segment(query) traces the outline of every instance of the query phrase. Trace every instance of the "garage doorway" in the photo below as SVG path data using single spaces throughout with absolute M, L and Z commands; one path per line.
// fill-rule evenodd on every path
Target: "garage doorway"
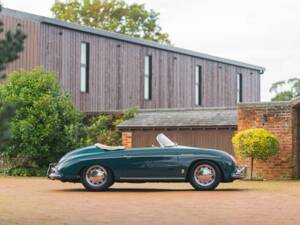
M 153 145 L 157 145 L 156 141 L 156 137 L 159 133 L 163 133 L 178 144 L 183 145 L 197 147 L 209 148 L 222 150 L 227 152 L 233 155 L 234 154 L 232 145 L 231 141 L 232 137 L 236 131 L 236 127 L 232 128 L 222 129 L 163 129 L 141 130 L 136 130 L 132 131 L 132 147 L 149 147 Z

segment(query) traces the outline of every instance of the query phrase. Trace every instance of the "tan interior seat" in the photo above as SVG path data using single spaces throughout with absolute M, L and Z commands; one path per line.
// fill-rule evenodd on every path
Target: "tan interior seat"
M 102 149 L 114 151 L 112 150 L 118 150 L 125 149 L 125 147 L 123 146 L 110 146 L 99 143 L 97 143 L 94 145 Z

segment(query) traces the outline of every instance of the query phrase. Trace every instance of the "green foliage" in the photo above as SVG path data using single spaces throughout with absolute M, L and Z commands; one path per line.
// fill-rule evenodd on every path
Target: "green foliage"
M 270 89 L 268 90 L 272 93 L 275 93 L 275 95 L 272 99 L 272 101 L 287 101 L 297 97 L 300 96 L 300 78 L 292 78 L 285 81 L 280 81 L 273 83 Z
M 6 146 L 10 139 L 11 141 L 11 134 L 9 128 L 9 122 L 11 118 L 15 115 L 15 107 L 11 105 L 6 105 L 1 102 L 0 103 L 0 150 L 6 147 Z M 2 98 L 0 95 L 0 102 Z
M 0 71 L 4 70 L 7 63 L 11 62 L 16 59 L 17 59 L 18 55 L 23 49 L 24 42 L 25 36 L 19 27 L 17 28 L 15 32 L 8 31 L 4 32 L 3 24 L 0 19 L 0 37 L 5 37 L 0 40 Z M 14 105 L 7 105 L 2 102 L 2 97 L 0 94 L 0 151 L 4 148 L 11 137 L 9 130 L 9 120 L 13 117 L 15 112 Z M 4 77 L 4 73 L 2 76 L 0 73 L 0 82 Z M 0 14 L 1 12 L 1 4 L 0 6 Z
M 4 70 L 6 65 L 7 64 L 18 58 L 18 54 L 23 51 L 24 45 L 24 41 L 26 37 L 19 27 L 18 26 L 15 32 L 9 31 L 8 31 L 4 32 L 3 23 L 0 20 L 0 36 L 2 36 L 3 31 L 4 33 L 4 38 L 0 40 L 0 71 Z M 0 13 L 1 11 L 1 4 L 0 6 Z
M 233 138 L 232 141 L 236 151 L 243 157 L 249 157 L 263 160 L 268 158 L 277 154 L 279 146 L 279 141 L 277 137 L 275 136 L 270 132 L 264 129 L 260 128 L 253 128 L 255 129 L 250 129 L 238 132 Z
M 116 128 L 116 126 L 123 122 L 125 120 L 132 118 L 136 115 L 138 109 L 134 108 L 130 108 L 129 110 L 124 113 L 125 114 L 119 117 L 115 117 L 111 115 L 105 115 L 107 114 L 100 115 L 94 119 L 92 123 L 88 128 L 88 142 L 92 144 L 97 142 L 109 145 L 120 145 L 121 143 L 121 134 Z
M 278 153 L 279 143 L 279 139 L 270 132 L 264 129 L 260 128 L 253 128 L 255 129 L 250 129 L 238 132 L 232 139 L 233 144 L 236 152 L 243 157 L 247 158 L 251 158 L 251 178 L 252 180 L 253 164 L 253 159 L 259 159 L 264 160 L 272 156 L 274 156 Z
M 137 38 L 141 38 L 157 42 L 170 44 L 169 35 L 162 32 L 162 28 L 158 24 L 159 14 L 152 10 L 147 10 L 144 4 L 128 4 L 123 0 L 86 0 L 82 1 L 76 0 L 67 0 L 65 1 L 56 1 L 52 7 L 51 10 L 55 18 L 70 22 L 119 33 L 128 35 Z
M 32 176 L 39 176 L 39 177 L 43 176 L 47 173 L 47 169 L 46 167 L 42 168 L 23 167 L 16 167 L 9 169 L 9 170 L 7 175 L 12 176 L 21 176 L 25 177 Z
M 138 109 L 135 107 L 131 107 L 133 108 L 130 108 L 124 113 L 123 120 L 128 120 L 135 117 L 137 113 Z
M 12 139 L 7 146 L 2 152 L 10 158 L 23 158 L 21 166 L 46 166 L 50 162 L 55 161 L 71 149 L 81 146 L 84 142 L 86 134 L 84 126 L 81 121 L 82 116 L 74 107 L 68 96 L 64 94 L 62 89 L 54 74 L 40 69 L 36 69 L 30 72 L 15 72 L 10 75 L 3 85 L 0 86 L 0 94 L 3 98 L 4 104 L 13 104 L 21 102 L 22 106 L 16 110 L 16 114 L 9 124 Z

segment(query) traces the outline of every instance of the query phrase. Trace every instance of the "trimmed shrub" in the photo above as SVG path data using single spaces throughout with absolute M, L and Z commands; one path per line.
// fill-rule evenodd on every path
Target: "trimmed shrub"
M 252 179 L 253 171 L 253 165 L 254 159 L 259 159 L 264 160 L 272 156 L 274 156 L 278 153 L 279 145 L 279 141 L 277 137 L 270 132 L 262 128 L 256 128 L 252 129 L 249 129 L 239 132 L 232 138 L 232 142 L 234 146 L 236 153 L 245 158 L 251 158 L 251 170 L 250 179 Z

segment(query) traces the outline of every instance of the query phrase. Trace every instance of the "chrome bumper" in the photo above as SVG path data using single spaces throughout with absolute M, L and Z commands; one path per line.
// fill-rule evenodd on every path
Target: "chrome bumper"
M 241 179 L 245 178 L 246 174 L 246 167 L 244 166 L 238 166 L 240 167 L 236 167 L 236 169 L 231 175 L 232 178 L 235 179 Z
M 47 173 L 47 177 L 52 180 L 60 180 L 62 177 L 60 173 L 58 171 L 56 167 L 56 164 L 55 163 L 51 163 L 48 168 Z

